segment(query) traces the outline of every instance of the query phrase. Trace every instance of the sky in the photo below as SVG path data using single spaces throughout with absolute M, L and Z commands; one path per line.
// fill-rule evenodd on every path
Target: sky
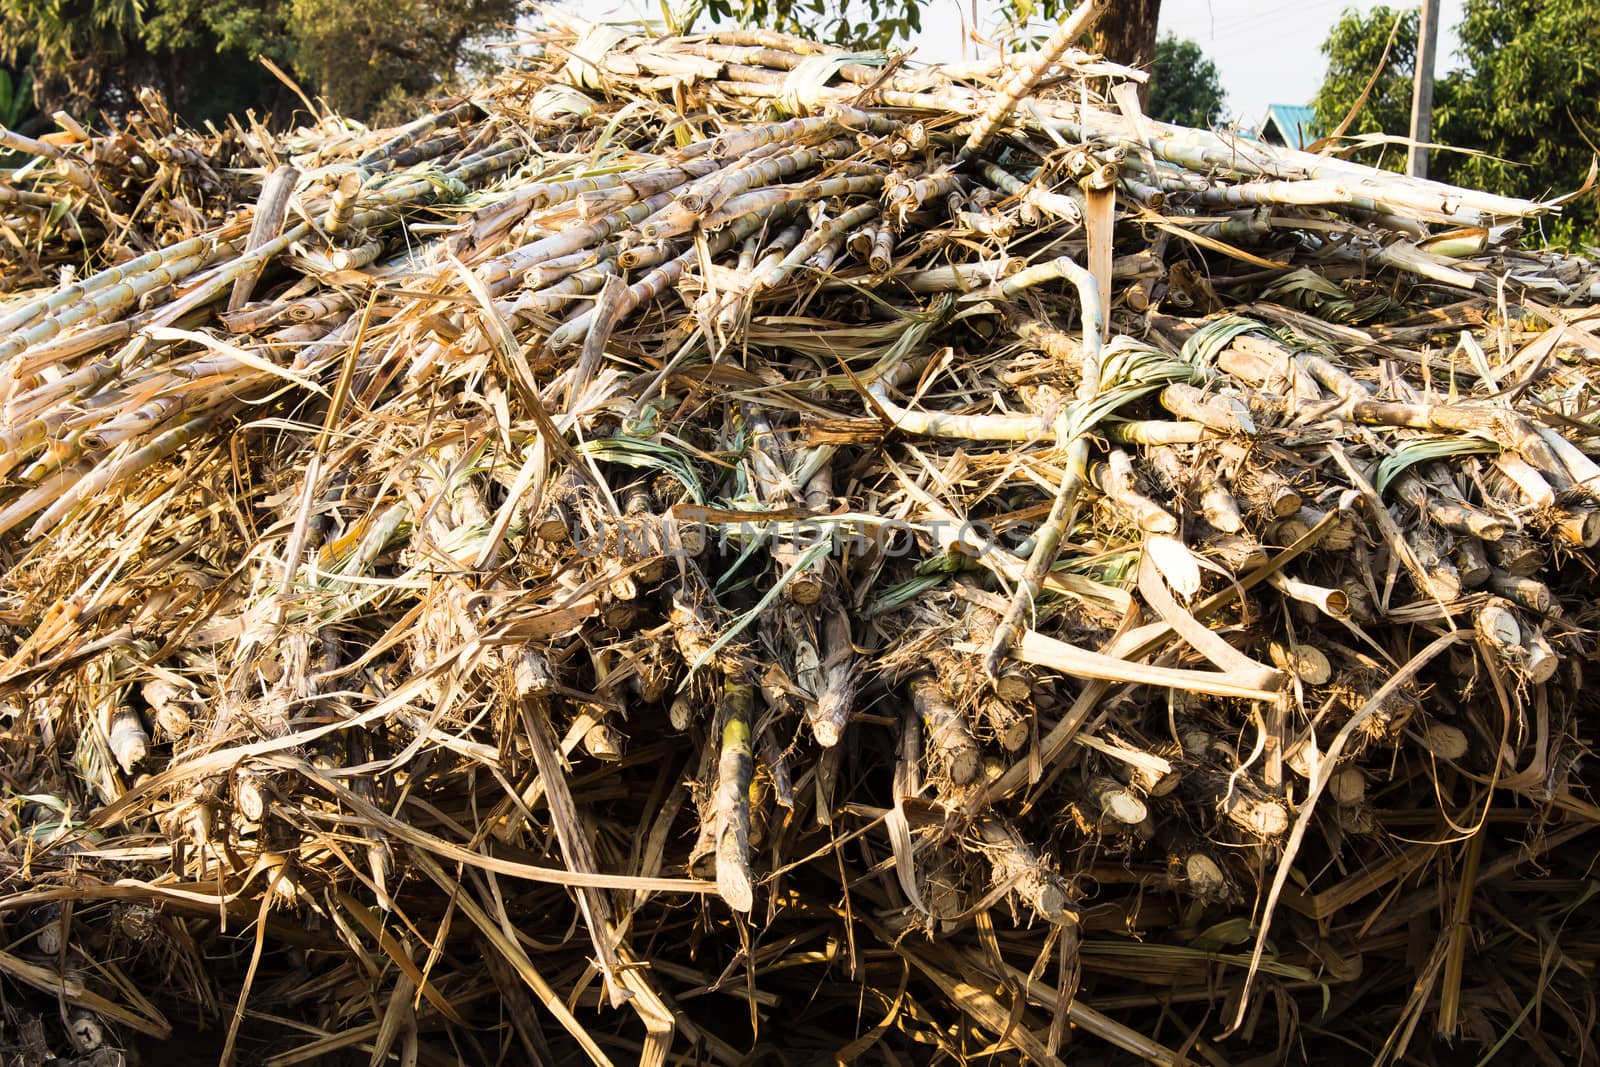
M 1161 30 L 1194 40 L 1217 66 L 1227 97 L 1225 111 L 1250 123 L 1263 117 L 1269 104 L 1308 104 L 1320 85 L 1326 63 L 1319 50 L 1331 27 L 1348 7 L 1367 10 L 1377 5 L 1370 0 L 1163 0 Z M 923 10 L 923 31 L 914 41 L 919 59 L 931 61 L 961 59 L 964 14 L 972 11 L 972 0 L 927 0 Z M 1441 0 L 1437 77 L 1454 67 L 1453 53 L 1459 44 L 1453 29 L 1462 17 L 1463 0 Z M 998 21 L 995 0 L 977 0 L 981 31 L 992 31 Z M 1414 6 L 1415 0 L 1390 0 L 1390 7 Z

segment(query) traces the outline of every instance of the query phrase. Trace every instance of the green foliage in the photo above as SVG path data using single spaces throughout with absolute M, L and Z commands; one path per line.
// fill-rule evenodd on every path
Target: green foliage
M 434 93 L 464 62 L 483 66 L 483 57 L 468 47 L 470 37 L 515 14 L 510 0 L 288 0 L 286 28 L 295 45 L 294 67 L 342 110 L 364 115 L 387 111 L 396 118 L 401 102 Z
M 1346 136 L 1375 133 L 1403 136 L 1408 133 L 1420 12 L 1379 6 L 1364 14 L 1348 10 L 1329 34 L 1321 49 L 1328 58 L 1328 68 L 1323 85 L 1311 103 L 1321 130 L 1332 132 L 1342 123 L 1382 61 L 1388 43 L 1388 59 L 1362 109 L 1346 131 Z M 1405 149 L 1391 146 L 1361 153 L 1362 161 L 1397 171 L 1405 170 Z
M 1442 180 L 1513 196 L 1544 198 L 1569 192 L 1581 186 L 1600 138 L 1600 64 L 1596 63 L 1593 43 L 1600 35 L 1600 0 L 1467 0 L 1459 32 L 1461 66 L 1436 83 L 1432 140 L 1476 153 L 1436 151 L 1431 154 L 1430 175 Z M 1380 7 L 1365 15 L 1347 11 L 1322 48 L 1330 60 L 1326 79 L 1313 104 L 1322 126 L 1332 130 L 1353 106 L 1378 62 L 1398 13 L 1401 22 L 1388 63 L 1349 134 L 1380 132 L 1401 136 L 1408 132 L 1418 13 Z M 1562 218 L 1545 224 L 1544 237 L 1561 244 L 1597 241 L 1596 198 L 1593 192 L 1566 206 Z M 1391 145 L 1378 161 L 1375 149 L 1364 160 L 1403 170 L 1404 150 Z
M 386 107 L 441 92 L 477 57 L 470 43 L 515 16 L 515 0 L 179 0 L 0 0 L 0 62 L 32 70 L 46 111 L 61 107 L 90 118 L 98 108 L 115 113 L 131 105 L 135 86 L 155 85 L 188 120 L 197 121 L 252 107 L 266 111 L 285 101 L 285 89 L 256 61 L 262 56 L 293 72 L 307 90 L 345 114 L 368 119 Z
M 885 49 L 897 41 L 903 41 L 921 28 L 920 4 L 914 0 L 853 0 L 706 0 L 705 10 L 717 21 L 731 20 L 747 26 L 771 27 L 784 32 L 815 36 L 819 39 L 854 49 Z
M 19 125 L 24 117 L 32 110 L 32 93 L 31 74 L 25 70 L 19 78 L 14 78 L 10 71 L 0 67 L 0 126 L 13 128 Z
M 1482 150 L 1487 156 L 1456 156 L 1450 163 L 1451 180 L 1512 195 L 1542 197 L 1570 192 L 1581 185 L 1600 137 L 1600 65 L 1596 62 L 1595 42 L 1600 36 L 1600 0 L 1468 0 L 1459 33 L 1465 68 L 1444 78 L 1436 120 L 1440 140 Z M 1548 236 L 1565 243 L 1596 240 L 1596 198 L 1593 192 L 1564 208 L 1564 217 L 1546 230 Z
M 1157 120 L 1203 129 L 1208 128 L 1221 114 L 1225 98 L 1215 63 L 1205 56 L 1196 42 L 1166 34 L 1159 39 L 1151 75 L 1148 113 Z

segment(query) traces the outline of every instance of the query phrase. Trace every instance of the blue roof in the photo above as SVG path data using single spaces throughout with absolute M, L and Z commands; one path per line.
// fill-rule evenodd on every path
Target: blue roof
M 1274 126 L 1290 148 L 1302 149 L 1315 140 L 1316 119 L 1313 109 L 1307 106 L 1273 104 L 1268 107 L 1268 116 L 1263 125 L 1263 133 L 1268 126 Z

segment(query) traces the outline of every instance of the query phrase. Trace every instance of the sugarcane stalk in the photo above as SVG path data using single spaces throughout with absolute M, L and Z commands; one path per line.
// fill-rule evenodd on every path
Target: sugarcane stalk
M 1347 617 L 1351 610 L 1350 599 L 1344 591 L 1320 586 L 1291 577 L 1280 571 L 1269 576 L 1268 581 L 1276 589 L 1287 597 L 1310 605 L 1331 618 L 1338 619 Z
M 1137 489 L 1131 461 L 1122 449 L 1111 449 L 1107 455 L 1107 461 L 1093 470 L 1093 481 L 1105 496 L 1143 532 L 1155 534 L 1171 534 L 1176 532 L 1178 527 L 1176 518 Z
M 1485 542 L 1499 541 L 1511 531 L 1511 525 L 1503 519 L 1471 506 L 1464 501 L 1445 499 L 1434 493 L 1430 493 L 1422 480 L 1408 472 L 1395 480 L 1394 485 L 1397 495 L 1444 529 L 1473 537 Z
M 1098 814 L 1103 826 L 1135 826 L 1143 822 L 1148 816 L 1148 808 L 1136 794 L 1114 778 L 1107 776 L 1099 776 L 1089 779 L 1084 785 L 1085 794 Z
M 813 709 L 809 709 L 808 717 L 814 738 L 825 749 L 837 745 L 850 718 L 858 682 L 857 658 L 852 640 L 849 616 L 842 608 L 835 606 L 824 610 L 822 630 L 822 683 Z
M 1088 445 L 1081 428 L 1073 427 L 1061 443 L 1067 449 L 1066 472 L 1053 502 L 1050 514 L 1035 536 L 1035 545 L 1019 585 L 986 650 L 984 664 L 989 677 L 997 676 L 1004 658 L 1021 627 L 1023 617 L 1036 598 L 1045 577 L 1057 558 L 1061 541 L 1075 512 L 1076 500 L 1086 478 Z M 1054 261 L 1077 288 L 1083 323 L 1082 363 L 1079 370 L 1078 403 L 1086 408 L 1099 393 L 1104 312 L 1099 300 L 1099 285 L 1092 274 L 1063 256 Z
M 1540 615 L 1550 615 L 1555 607 L 1555 600 L 1548 586 L 1543 582 L 1531 577 L 1510 574 L 1497 569 L 1492 571 L 1487 583 L 1487 588 L 1499 596 L 1504 597 Z
M 751 747 L 751 730 L 754 687 L 729 676 L 724 683 L 720 728 L 720 752 L 714 808 L 717 890 L 732 909 L 747 914 L 753 909 L 753 877 L 750 864 L 750 792 L 754 769 Z
M 1020 101 L 1031 93 L 1044 76 L 1070 47 L 1088 30 L 1100 12 L 1099 0 L 1087 0 L 1071 12 L 1057 27 L 1045 44 L 1027 57 L 1026 64 L 1018 70 L 974 125 L 958 156 L 963 160 L 976 155 L 984 149 Z
M 1290 645 L 1272 641 L 1269 645 L 1269 656 L 1273 663 L 1281 669 L 1296 676 L 1303 684 L 1317 686 L 1326 684 L 1332 677 L 1332 667 L 1325 653 L 1312 645 L 1301 643 Z
M 977 780 L 981 767 L 981 752 L 962 713 L 954 706 L 938 681 L 930 675 L 923 674 L 913 678 L 909 684 L 913 705 L 927 732 L 927 747 L 932 754 L 937 768 L 956 786 L 967 786 Z
M 267 176 L 256 204 L 251 229 L 241 254 L 248 256 L 281 235 L 295 185 L 301 174 L 295 167 L 278 167 Z M 227 304 L 227 311 L 237 311 L 247 304 L 266 262 L 263 258 L 257 258 L 234 279 L 232 291 Z
M 1027 744 L 1032 732 L 1029 716 L 1005 700 L 996 697 L 985 700 L 982 705 L 982 714 L 995 739 L 1005 751 L 1012 753 L 1020 752 Z
M 1005 821 L 994 817 L 985 817 L 975 821 L 974 828 L 982 844 L 985 857 L 990 862 L 994 883 L 1009 887 L 1039 917 L 1056 924 L 1076 923 L 1078 917 L 1071 905 L 1072 893 L 1065 880 Z

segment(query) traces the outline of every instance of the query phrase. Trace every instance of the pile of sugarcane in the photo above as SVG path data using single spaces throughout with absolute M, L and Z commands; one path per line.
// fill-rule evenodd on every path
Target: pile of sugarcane
M 1600 267 L 1518 244 L 1558 208 L 1366 169 L 1338 158 L 1153 122 L 1139 110 L 1141 74 L 1079 51 L 1092 2 L 1033 52 L 934 67 L 748 29 L 669 37 L 552 12 L 499 82 L 398 130 L 370 131 L 330 115 L 296 131 L 181 129 L 152 96 L 122 129 L 0 137 L 26 163 L 0 174 L 0 825 L 0 1059 L 113 1065 L 176 1050 L 250 1064 L 1159 1062 L 1595 1062 L 1597 956 L 1592 694 L 1600 508 Z

